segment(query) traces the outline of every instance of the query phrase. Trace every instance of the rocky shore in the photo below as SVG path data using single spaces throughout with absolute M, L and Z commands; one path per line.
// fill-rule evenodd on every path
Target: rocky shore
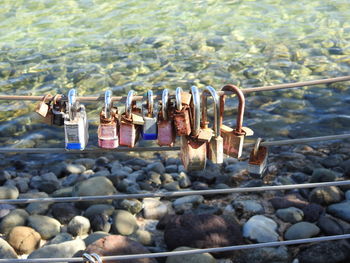
M 82 256 L 84 251 L 101 255 L 118 255 L 215 247 L 298 239 L 350 233 L 350 186 L 332 187 L 218 195 L 196 195 L 173 198 L 152 198 L 64 203 L 37 203 L 16 205 L 0 204 L 0 259 Z M 350 143 L 343 141 L 334 143 L 277 147 L 271 148 L 266 176 L 262 179 L 250 175 L 247 170 L 247 157 L 249 153 L 245 152 L 241 162 L 229 157 L 221 168 L 210 164 L 205 171 L 187 173 L 181 164 L 176 152 L 168 152 L 163 154 L 137 153 L 133 155 L 124 155 L 117 153 L 107 153 L 101 156 L 87 155 L 66 155 L 58 162 L 43 155 L 14 157 L 2 156 L 0 176 L 0 199 L 57 197 L 143 193 L 158 191 L 179 191 L 229 188 L 234 187 L 257 187 L 265 185 L 279 185 L 323 182 L 345 180 L 350 177 Z M 158 262 L 175 263 L 179 262 L 260 263 L 298 262 L 303 263 L 350 262 L 350 240 L 342 240 L 292 246 L 285 246 L 245 250 L 232 253 L 190 255 L 155 259 L 109 262 Z

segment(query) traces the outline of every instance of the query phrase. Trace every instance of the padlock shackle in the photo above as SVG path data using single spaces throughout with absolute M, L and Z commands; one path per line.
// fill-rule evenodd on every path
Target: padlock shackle
M 74 89 L 70 89 L 68 93 L 68 102 L 67 104 L 68 108 L 68 112 L 69 118 L 70 120 L 74 120 L 75 116 L 75 114 L 77 110 L 76 90 Z
M 245 104 L 245 98 L 243 92 L 239 88 L 234 85 L 230 84 L 226 84 L 221 90 L 222 91 L 230 91 L 236 94 L 239 100 L 237 116 L 236 121 L 236 125 L 235 132 L 239 135 L 243 135 L 246 133 L 242 130 Z M 225 95 L 220 96 L 220 124 L 222 124 L 224 112 L 225 99 Z
M 148 90 L 147 93 L 147 116 L 149 117 L 153 117 L 154 101 L 153 96 L 153 92 L 152 90 Z
M 181 87 L 177 87 L 175 93 L 176 105 L 176 109 L 179 111 L 181 111 L 182 107 L 181 94 L 183 91 Z
M 261 141 L 262 143 L 262 138 L 259 137 L 259 139 L 258 137 L 254 145 L 253 154 L 255 157 L 257 156 L 260 145 Z
M 95 253 L 90 254 L 86 253 L 85 252 L 82 256 L 84 260 L 85 263 L 102 263 L 102 261 L 99 255 Z
M 127 118 L 130 119 L 132 115 L 132 109 L 133 97 L 135 94 L 134 90 L 130 90 L 128 93 L 125 106 L 125 113 Z
M 218 95 L 216 91 L 213 87 L 209 86 L 207 86 L 203 91 L 201 96 L 202 100 L 202 118 L 201 122 L 203 127 L 207 124 L 208 120 L 207 115 L 207 96 L 209 95 L 213 98 L 214 108 L 214 123 L 213 127 L 214 133 L 216 138 L 221 135 L 220 129 L 221 125 L 221 121 L 219 117 L 220 113 L 220 100 Z
M 191 89 L 192 98 L 193 104 L 193 129 L 192 134 L 193 136 L 197 136 L 198 135 L 200 131 L 201 111 L 200 98 L 200 94 L 198 89 L 196 86 L 192 86 Z
M 161 105 L 162 118 L 165 120 L 169 119 L 168 118 L 168 113 L 167 113 L 169 98 L 169 94 L 168 89 L 164 89 L 162 93 L 162 107 Z
M 103 263 L 102 260 L 99 255 L 95 253 L 91 253 L 91 256 L 96 259 L 96 263 Z
M 110 90 L 106 90 L 104 100 L 105 105 L 104 106 L 104 112 L 105 118 L 110 119 L 111 117 L 112 100 L 112 91 Z

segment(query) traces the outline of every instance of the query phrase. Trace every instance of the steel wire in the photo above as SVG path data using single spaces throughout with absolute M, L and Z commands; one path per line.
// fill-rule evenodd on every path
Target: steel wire
M 350 76 L 343 76 L 341 77 L 331 78 L 325 79 L 308 81 L 291 83 L 273 85 L 271 86 L 265 86 L 252 88 L 248 88 L 242 89 L 242 92 L 246 94 L 254 92 L 270 91 L 275 90 L 294 88 L 298 88 L 300 87 L 317 85 L 334 83 L 337 82 L 348 81 L 350 80 Z M 16 95 L 15 95 L 0 95 L 0 100 L 16 100 L 37 101 L 41 101 L 45 96 Z M 93 96 L 87 96 L 85 97 L 77 97 L 76 99 L 81 102 L 89 102 L 104 101 L 104 96 L 95 97 Z M 118 101 L 125 102 L 127 97 L 123 96 L 113 96 L 111 101 Z M 146 98 L 143 96 L 134 96 L 133 100 L 137 101 L 141 101 Z M 159 100 L 161 99 L 161 95 L 157 95 L 152 97 Z M 218 95 L 222 95 L 225 93 L 218 90 Z M 67 101 L 67 99 L 65 96 L 61 98 L 63 101 Z M 232 95 L 232 92 L 224 92 L 228 95 Z M 175 98 L 172 94 L 169 98 Z
M 0 153 L 23 153 L 21 154 L 30 153 L 67 153 L 76 154 L 89 153 L 112 152 L 132 152 L 163 151 L 177 151 L 181 148 L 176 146 L 174 147 L 136 147 L 132 148 L 126 147 L 119 147 L 114 149 L 92 148 L 87 148 L 83 150 L 67 150 L 63 148 L 10 148 L 12 147 L 4 148 L 0 148 Z M 350 134 L 340 134 L 336 135 L 332 135 L 315 137 L 291 139 L 275 141 L 264 141 L 259 145 L 266 146 L 277 146 L 295 144 L 302 144 L 312 142 L 318 142 L 323 141 L 345 139 L 350 138 Z M 250 147 L 254 146 L 254 143 L 245 143 L 243 147 Z
M 65 197 L 57 197 L 35 198 L 9 199 L 0 199 L 0 204 L 11 204 L 13 205 L 18 204 L 41 203 L 75 202 L 92 201 L 110 200 L 131 199 L 138 199 L 152 197 L 166 197 L 170 198 L 174 197 L 194 195 L 209 195 L 230 194 L 234 193 L 255 192 L 286 190 L 300 189 L 320 187 L 339 186 L 350 185 L 350 180 L 343 180 L 341 181 L 314 183 L 298 184 L 284 185 L 270 186 L 252 187 L 230 188 L 222 189 L 200 190 L 191 190 L 173 191 L 161 192 L 161 191 L 150 193 L 126 194 L 105 195 L 93 196 Z
M 101 257 L 102 261 L 121 260 L 147 258 L 169 257 L 171 256 L 190 255 L 204 253 L 217 253 L 231 251 L 251 249 L 269 247 L 283 246 L 292 245 L 296 245 L 315 242 L 320 242 L 340 240 L 346 239 L 350 238 L 350 234 L 339 235 L 327 236 L 294 240 L 280 241 L 262 243 L 242 245 L 229 246 L 225 247 L 212 248 L 200 249 L 194 249 L 182 251 L 163 252 L 157 253 L 139 254 L 125 255 L 111 256 L 107 256 Z M 35 259 L 0 259 L 0 263 L 47 263 L 70 262 L 85 262 L 83 258 L 37 258 Z

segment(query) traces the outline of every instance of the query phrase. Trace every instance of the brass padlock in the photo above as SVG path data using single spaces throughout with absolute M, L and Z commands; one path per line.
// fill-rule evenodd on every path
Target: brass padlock
M 213 98 L 214 108 L 214 123 L 213 125 L 214 135 L 211 139 L 208 144 L 208 159 L 212 161 L 213 163 L 218 164 L 222 164 L 224 156 L 223 155 L 223 139 L 221 136 L 220 125 L 221 127 L 220 119 L 219 114 L 220 116 L 220 100 L 218 95 L 215 89 L 211 86 L 207 86 L 205 90 L 202 93 L 202 122 L 208 129 L 207 112 L 207 96 L 209 95 Z
M 232 157 L 237 158 L 241 156 L 243 148 L 244 138 L 248 134 L 242 126 L 243 124 L 243 120 L 245 104 L 245 100 L 243 92 L 237 87 L 233 85 L 229 84 L 224 86 L 221 90 L 224 91 L 230 91 L 236 94 L 239 100 L 237 117 L 236 120 L 236 125 L 235 130 L 225 125 L 221 125 L 221 133 L 223 140 L 224 153 Z M 220 124 L 222 124 L 223 116 L 224 115 L 225 95 L 220 96 Z M 248 135 L 253 135 L 253 131 L 250 129 L 246 129 L 250 131 Z
M 134 147 L 136 142 L 137 142 L 139 135 L 139 126 L 135 124 L 133 119 L 135 115 L 132 114 L 138 114 L 142 111 L 140 109 L 136 108 L 136 104 L 133 100 L 134 92 L 135 91 L 131 90 L 128 93 L 125 106 L 125 112 L 121 115 L 119 140 L 119 144 L 122 146 Z
M 200 125 L 201 110 L 200 105 L 200 97 L 199 92 L 197 87 L 193 86 L 192 85 L 191 90 L 192 95 L 193 115 L 192 122 L 193 128 L 190 135 L 181 137 L 181 159 L 186 170 L 190 171 L 201 170 L 205 169 L 206 165 L 207 146 L 207 142 L 204 140 L 199 140 L 198 136 L 201 130 Z
M 112 104 L 112 93 L 109 89 L 105 93 L 105 104 L 103 109 L 100 113 L 100 122 L 97 133 L 98 133 L 98 143 L 99 147 L 109 149 L 117 148 L 119 146 L 118 127 L 119 127 L 118 112 L 117 108 L 114 108 Z
M 173 146 L 176 138 L 173 117 L 171 113 L 171 107 L 169 99 L 169 94 L 167 89 L 164 89 L 162 93 L 162 99 L 161 108 L 159 111 L 158 116 L 158 120 L 157 124 L 158 128 L 158 136 L 157 141 L 159 146 Z
M 39 114 L 42 118 L 43 116 L 43 121 L 48 124 L 51 125 L 53 121 L 53 116 L 51 108 L 51 102 L 52 96 L 49 94 L 48 94 L 43 97 L 42 101 L 40 101 L 35 110 L 35 112 Z
M 188 92 L 183 92 L 181 88 L 179 86 L 176 90 L 176 95 L 175 93 L 176 101 L 176 108 L 174 114 L 174 123 L 177 135 L 180 136 L 190 135 L 191 131 L 190 116 L 190 108 L 189 103 L 190 105 L 191 96 Z
M 142 138 L 145 140 L 156 140 L 157 138 L 157 119 L 154 115 L 154 103 L 153 94 L 152 90 L 148 90 L 147 93 L 147 101 L 146 105 L 147 109 L 147 114 L 143 114 L 144 123 L 142 129 Z
M 263 146 L 260 145 L 263 139 L 259 138 L 258 138 L 256 142 L 252 151 L 251 151 L 249 160 L 248 165 L 248 169 L 249 173 L 263 177 L 264 172 L 265 172 L 267 167 L 268 151 L 267 147 Z

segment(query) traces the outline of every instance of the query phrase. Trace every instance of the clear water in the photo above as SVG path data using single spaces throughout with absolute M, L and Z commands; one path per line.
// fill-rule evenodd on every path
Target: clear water
M 350 75 L 350 1 L 262 0 L 257 1 L 202 0 L 186 1 L 164 0 L 160 1 L 134 0 L 115 1 L 101 0 L 0 0 L 0 94 L 35 95 L 67 93 L 70 88 L 76 88 L 79 95 L 101 95 L 109 86 L 115 95 L 126 95 L 128 90 L 135 89 L 140 95 L 150 88 L 158 93 L 164 88 L 175 89 L 178 85 L 185 89 L 194 84 L 201 88 L 210 85 L 218 89 L 226 83 L 238 84 L 242 88 L 289 82 Z M 247 95 L 247 105 L 244 123 L 254 129 L 257 135 L 267 138 L 325 135 L 350 131 L 350 109 L 349 82 L 330 85 L 289 90 L 259 93 Z M 42 124 L 33 112 L 34 102 L 16 102 L 0 101 L 0 141 L 2 145 L 14 145 L 18 147 L 41 147 L 49 145 L 62 145 L 63 129 Z M 91 145 L 97 145 L 94 135 L 96 130 L 98 112 L 102 105 L 88 106 L 91 126 Z M 227 106 L 226 122 L 233 125 L 236 105 L 233 99 Z

